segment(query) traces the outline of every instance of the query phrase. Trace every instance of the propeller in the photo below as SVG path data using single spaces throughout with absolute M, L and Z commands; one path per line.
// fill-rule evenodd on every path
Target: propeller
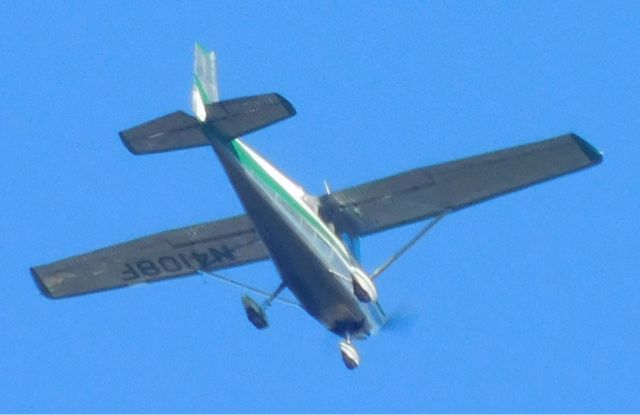
M 388 314 L 386 323 L 382 326 L 381 330 L 388 333 L 388 332 L 401 334 L 405 335 L 412 331 L 416 324 L 419 318 L 418 314 L 413 311 L 403 310 L 397 310 Z

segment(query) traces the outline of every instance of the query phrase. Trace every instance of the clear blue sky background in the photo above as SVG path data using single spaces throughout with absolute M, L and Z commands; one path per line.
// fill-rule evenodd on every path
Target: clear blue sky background
M 539 412 L 640 411 L 640 267 L 638 239 L 640 120 L 640 9 L 638 2 L 388 2 L 282 3 L 192 2 L 165 7 L 154 2 L 49 2 L 9 2 L 0 8 L 0 213 L 2 279 L 0 285 L 0 411 L 124 412 Z M 133 157 L 122 145 L 116 132 L 177 109 L 189 110 L 193 45 L 196 40 L 218 52 L 221 93 L 226 98 L 276 91 L 289 98 L 299 111 L 297 117 L 247 138 L 250 143 L 312 193 L 322 193 L 324 178 L 336 189 L 413 168 L 574 131 L 606 153 L 603 165 L 450 215 L 379 281 L 380 298 L 387 311 L 406 316 L 411 323 L 360 343 L 363 366 L 353 373 L 344 369 L 337 350 L 338 340 L 300 310 L 276 305 L 271 311 L 272 328 L 259 333 L 246 320 L 235 288 L 194 277 L 58 301 L 42 298 L 32 281 L 27 268 L 158 231 L 241 213 L 241 207 L 213 153 L 205 149 L 145 157 Z M 417 230 L 411 226 L 363 240 L 364 265 L 372 270 Z M 229 270 L 228 275 L 271 290 L 279 279 L 271 263 Z

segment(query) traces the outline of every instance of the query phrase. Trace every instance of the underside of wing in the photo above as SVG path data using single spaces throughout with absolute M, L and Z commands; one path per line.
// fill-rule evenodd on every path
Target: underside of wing
M 200 270 L 213 270 L 232 267 L 269 258 L 268 253 L 248 216 L 242 215 L 222 220 L 195 225 L 156 234 L 44 265 L 33 267 L 31 272 L 44 295 L 53 298 L 65 297 L 121 287 L 144 282 L 152 282 L 169 278 L 191 275 Z
M 602 161 L 602 155 L 583 139 L 572 133 L 559 137 L 472 157 L 417 169 L 329 194 L 321 198 L 322 214 L 325 219 L 334 223 L 337 229 L 355 236 L 369 234 L 434 216 L 446 211 L 455 211 L 482 201 L 597 164 Z

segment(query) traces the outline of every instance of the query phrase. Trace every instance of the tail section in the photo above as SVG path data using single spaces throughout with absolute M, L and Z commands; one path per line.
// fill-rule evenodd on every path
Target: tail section
M 211 145 L 210 139 L 228 141 L 295 115 L 295 109 L 285 98 L 275 93 L 233 99 L 219 102 L 215 53 L 207 51 L 197 43 L 195 49 L 194 74 L 192 93 L 192 107 L 195 117 L 189 115 L 181 110 L 120 132 L 120 137 L 127 148 L 134 154 L 144 154 L 162 152 Z
M 194 75 L 192 93 L 192 109 L 199 121 L 204 122 L 206 118 L 206 105 L 219 102 L 219 95 L 217 77 L 216 59 L 215 52 L 205 50 L 200 44 L 196 43 L 195 47 L 194 66 Z

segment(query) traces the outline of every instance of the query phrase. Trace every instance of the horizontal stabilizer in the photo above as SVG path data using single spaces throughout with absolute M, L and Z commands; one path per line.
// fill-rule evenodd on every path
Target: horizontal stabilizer
M 277 93 L 268 94 L 223 101 L 206 105 L 206 117 L 205 126 L 207 131 L 211 131 L 221 138 L 230 140 L 268 126 L 272 124 L 290 117 L 296 114 L 294 107 L 285 98 Z
M 178 111 L 145 123 L 119 133 L 123 142 L 130 152 L 137 155 L 170 151 L 202 146 L 209 145 L 209 141 L 204 133 L 198 120 L 182 111 Z
M 284 98 L 277 93 L 261 95 L 216 102 L 206 105 L 206 123 L 201 123 L 195 118 L 181 111 L 175 112 L 121 132 L 120 136 L 124 144 L 132 153 L 137 155 L 170 151 L 210 145 L 207 133 L 223 140 L 230 140 L 255 131 L 292 116 L 296 113 L 292 105 Z

